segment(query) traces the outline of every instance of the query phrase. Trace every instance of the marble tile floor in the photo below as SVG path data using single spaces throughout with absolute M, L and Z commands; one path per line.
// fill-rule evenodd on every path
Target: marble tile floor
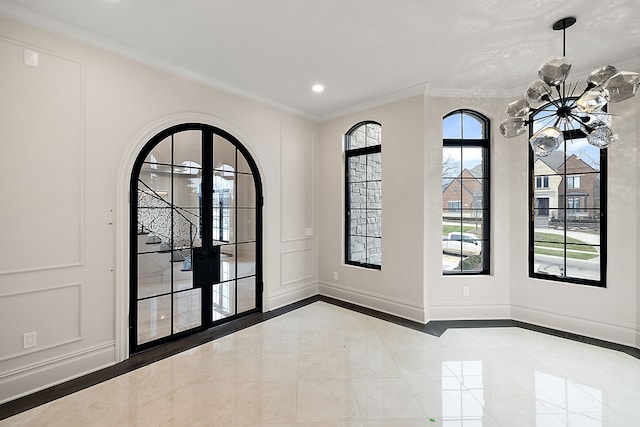
M 550 427 L 563 426 L 586 427 L 640 427 L 640 360 L 621 352 L 515 327 L 449 329 L 440 338 L 324 302 L 318 301 L 248 328 L 3 420 L 0 426 L 155 426 L 384 427 L 440 426 L 451 427 Z

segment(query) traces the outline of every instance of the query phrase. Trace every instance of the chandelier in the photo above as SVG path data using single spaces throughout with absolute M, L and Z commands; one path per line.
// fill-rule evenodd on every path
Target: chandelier
M 619 137 L 611 130 L 611 116 L 606 110 L 607 103 L 616 103 L 635 96 L 640 86 L 640 73 L 620 71 L 610 65 L 605 65 L 591 72 L 581 93 L 576 93 L 580 82 L 572 83 L 565 82 L 572 66 L 565 58 L 566 39 L 564 30 L 576 23 L 576 18 L 568 17 L 555 22 L 552 29 L 563 31 L 563 56 L 549 60 L 541 66 L 538 72 L 539 79 L 535 80 L 528 86 L 523 99 L 508 104 L 506 111 L 507 118 L 500 124 L 500 131 L 503 136 L 509 138 L 523 134 L 529 125 L 533 133 L 529 141 L 535 155 L 541 157 L 548 156 L 554 151 L 567 139 L 586 138 L 588 143 L 601 149 L 606 148 Z

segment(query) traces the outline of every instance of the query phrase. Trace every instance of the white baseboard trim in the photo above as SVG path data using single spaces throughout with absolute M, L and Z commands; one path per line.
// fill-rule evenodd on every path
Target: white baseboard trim
M 430 316 L 430 320 L 466 320 L 507 319 L 511 319 L 511 307 L 509 303 L 496 302 L 492 303 L 461 304 L 457 303 L 435 303 L 428 306 Z
M 312 284 L 301 287 L 296 287 L 290 286 L 291 289 L 272 294 L 269 297 L 267 311 L 271 311 L 302 300 L 314 296 L 318 294 L 318 286 L 317 282 Z
M 0 373 L 0 404 L 4 403 L 70 380 L 115 364 L 115 342 L 110 342 L 56 357 L 33 364 Z
M 319 284 L 319 294 L 382 312 L 424 324 L 426 321 L 424 306 L 418 305 L 411 302 L 388 297 L 331 283 L 321 281 Z
M 640 344 L 640 332 L 636 326 L 612 322 L 600 319 L 585 317 L 563 312 L 555 311 L 544 308 L 519 304 L 511 304 L 511 319 L 576 334 L 633 347 L 638 347 Z

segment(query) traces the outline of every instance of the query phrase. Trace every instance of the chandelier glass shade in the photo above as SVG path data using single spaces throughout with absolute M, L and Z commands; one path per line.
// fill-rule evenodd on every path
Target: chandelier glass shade
M 559 20 L 553 26 L 553 30 L 563 30 L 563 57 L 551 59 L 543 64 L 538 71 L 538 78 L 531 83 L 526 90 L 523 98 L 507 105 L 506 112 L 507 117 L 500 125 L 500 131 L 503 136 L 509 138 L 521 135 L 530 127 L 532 131 L 529 141 L 534 154 L 540 157 L 548 156 L 554 151 L 567 139 L 587 138 L 588 143 L 601 149 L 607 147 L 617 139 L 611 128 L 611 116 L 607 111 L 607 104 L 620 102 L 635 96 L 640 87 L 640 74 L 633 72 L 619 71 L 611 65 L 605 65 L 591 72 L 585 84 L 566 82 L 571 68 L 571 63 L 566 60 L 564 41 L 565 30 L 576 22 L 575 18 L 570 17 Z M 578 87 L 582 87 L 582 92 L 578 91 Z M 534 120 L 532 112 L 536 112 Z

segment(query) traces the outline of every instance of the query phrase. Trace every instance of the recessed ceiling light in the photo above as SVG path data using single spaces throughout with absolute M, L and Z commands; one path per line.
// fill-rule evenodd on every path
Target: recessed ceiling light
M 312 90 L 317 93 L 323 92 L 325 88 L 324 87 L 322 84 L 316 84 L 312 86 Z

